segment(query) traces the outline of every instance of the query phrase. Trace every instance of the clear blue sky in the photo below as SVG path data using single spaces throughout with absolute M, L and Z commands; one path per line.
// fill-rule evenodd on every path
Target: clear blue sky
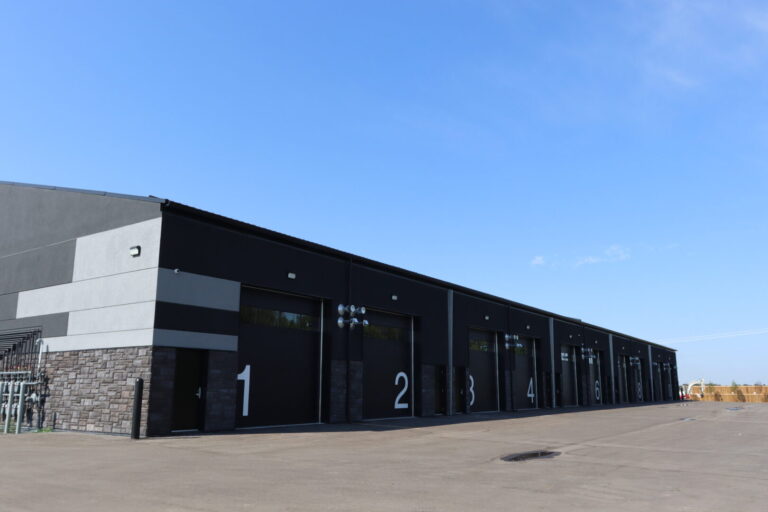
M 449 1 L 330 2 L 300 1 L 3 2 L 0 8 L 0 179 L 161 196 L 679 348 L 680 380 L 702 377 L 723 383 L 768 381 L 768 5 L 763 1 Z

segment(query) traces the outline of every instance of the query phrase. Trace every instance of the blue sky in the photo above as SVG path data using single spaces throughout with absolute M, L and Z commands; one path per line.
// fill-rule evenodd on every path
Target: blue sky
M 4 2 L 0 8 L 0 179 L 165 197 L 678 348 L 681 381 L 701 377 L 721 383 L 768 381 L 768 213 L 768 5 L 761 1 L 444 1 L 300 2 Z

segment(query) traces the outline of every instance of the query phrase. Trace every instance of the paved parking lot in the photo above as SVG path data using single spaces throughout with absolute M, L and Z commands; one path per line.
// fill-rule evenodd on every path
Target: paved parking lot
M 764 511 L 768 497 L 768 404 L 733 404 L 697 402 L 526 416 L 492 415 L 489 419 L 453 422 L 436 419 L 275 430 L 233 434 L 131 440 L 123 437 L 57 432 L 0 437 L 0 509 L 11 511 L 222 511 L 259 510 L 314 511 L 446 511 L 495 510 Z M 514 462 L 499 460 L 506 454 L 549 448 L 562 454 L 553 458 Z

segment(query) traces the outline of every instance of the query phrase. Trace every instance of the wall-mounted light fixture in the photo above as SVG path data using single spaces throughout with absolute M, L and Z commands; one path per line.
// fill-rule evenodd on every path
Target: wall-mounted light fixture
M 398 300 L 398 296 L 396 294 L 392 294 L 394 295 L 391 295 L 391 299 L 392 301 L 396 301 Z
M 130 256 L 134 257 L 139 257 L 141 254 L 141 246 L 137 245 L 138 246 L 134 246 L 130 247 L 129 252 Z
M 490 316 L 489 315 L 485 315 L 484 318 L 485 322 L 486 321 L 490 320 Z
M 296 278 L 296 274 L 293 272 L 288 272 L 287 274 L 287 278 L 293 280 L 297 279 Z

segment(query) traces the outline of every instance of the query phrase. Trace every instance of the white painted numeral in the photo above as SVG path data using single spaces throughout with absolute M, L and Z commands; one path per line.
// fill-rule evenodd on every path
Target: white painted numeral
M 395 400 L 394 405 L 394 409 L 409 409 L 409 403 L 404 403 L 400 401 L 406 393 L 408 389 L 409 385 L 409 381 L 407 373 L 400 371 L 402 372 L 397 373 L 395 380 L 395 386 L 397 386 L 402 378 L 404 385 L 402 390 L 398 394 Z
M 475 400 L 474 379 L 472 375 L 470 375 L 469 378 L 470 382 L 469 391 L 471 397 L 470 400 L 470 404 L 468 405 L 472 406 L 474 404 Z
M 532 400 L 530 401 L 533 401 L 535 397 L 534 384 L 534 380 L 532 376 L 529 381 L 529 384 L 526 396 Z
M 600 384 L 598 380 L 596 380 L 594 386 L 594 392 L 596 401 L 600 402 Z
M 250 365 L 246 365 L 243 371 L 237 375 L 237 380 L 242 380 L 244 383 L 243 404 L 242 411 L 242 415 L 246 418 L 249 414 L 249 402 L 250 380 Z

